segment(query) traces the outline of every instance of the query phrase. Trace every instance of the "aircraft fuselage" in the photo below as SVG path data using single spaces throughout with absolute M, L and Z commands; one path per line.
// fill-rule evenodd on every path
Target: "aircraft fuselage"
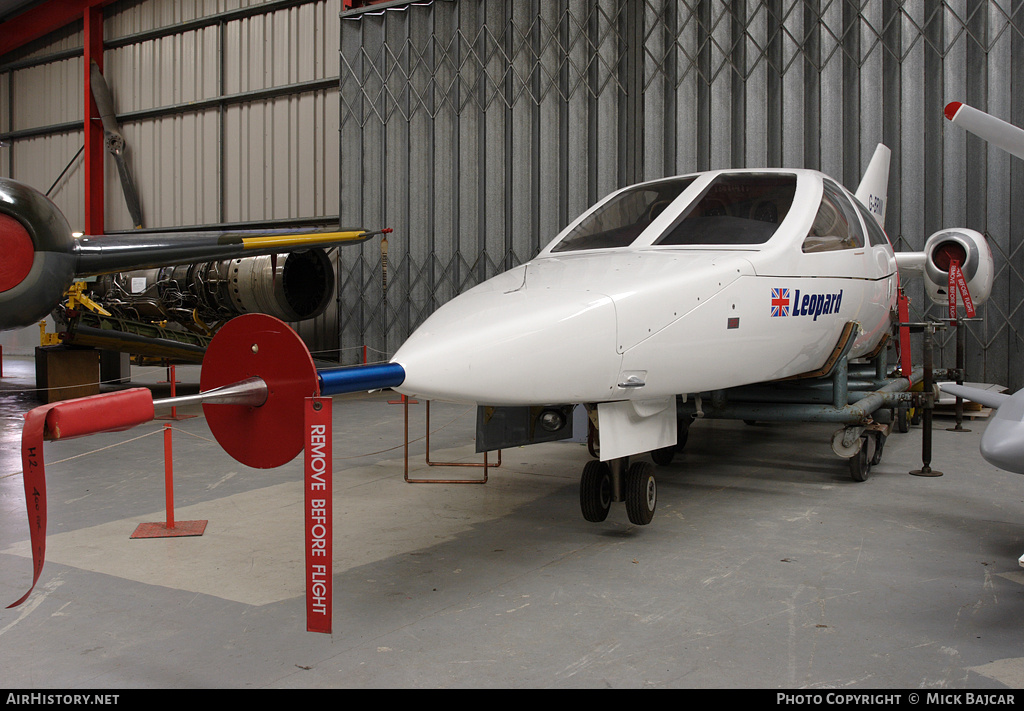
M 645 183 L 612 194 L 571 224 L 533 260 L 477 286 L 441 307 L 411 336 L 393 358 L 408 374 L 399 391 L 417 397 L 495 405 L 586 403 L 660 398 L 782 378 L 815 370 L 830 356 L 847 322 L 860 324 L 851 356 L 868 354 L 888 331 L 896 296 L 897 270 L 892 247 L 870 213 L 853 196 L 818 172 L 799 170 L 715 171 Z

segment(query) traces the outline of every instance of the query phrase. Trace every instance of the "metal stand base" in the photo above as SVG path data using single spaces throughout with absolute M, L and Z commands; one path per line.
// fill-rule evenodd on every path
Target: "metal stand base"
M 175 522 L 170 528 L 166 523 L 161 522 L 141 523 L 129 538 L 133 539 L 202 536 L 205 530 L 208 520 L 196 520 Z
M 483 477 L 476 479 L 422 479 L 410 478 L 409 473 L 409 404 L 415 404 L 417 401 L 410 401 L 403 396 L 403 400 L 399 401 L 404 405 L 404 427 L 405 431 L 404 454 L 404 478 L 407 483 L 420 484 L 486 484 L 488 480 L 488 470 L 502 466 L 502 450 L 497 451 L 498 457 L 497 463 L 491 464 L 488 459 L 488 452 L 484 452 L 483 463 L 441 462 L 435 462 L 430 460 L 430 401 L 426 401 L 426 450 L 425 461 L 428 466 L 460 467 L 483 468 Z

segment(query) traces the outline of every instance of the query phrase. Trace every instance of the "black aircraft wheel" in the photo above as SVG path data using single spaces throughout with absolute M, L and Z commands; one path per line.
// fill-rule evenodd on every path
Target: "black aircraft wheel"
M 907 433 L 910 428 L 910 409 L 905 403 L 897 406 L 895 413 L 895 420 L 896 430 L 901 433 Z
M 673 460 L 676 449 L 676 445 L 673 445 L 654 450 L 651 453 L 652 460 L 658 465 L 663 466 L 671 464 Z
M 879 464 L 881 460 L 884 446 L 887 439 L 885 435 L 880 432 L 874 436 L 875 441 L 874 452 L 870 462 L 871 466 Z
M 586 463 L 583 470 L 580 486 L 580 502 L 583 515 L 586 520 L 592 522 L 601 522 L 605 520 L 609 512 L 612 499 L 612 482 L 610 469 L 607 464 L 596 460 L 591 460 Z
M 645 525 L 651 522 L 656 508 L 657 489 L 653 469 L 649 463 L 641 461 L 631 464 L 626 474 L 625 483 L 625 500 L 628 518 L 634 525 Z
M 679 452 L 683 450 L 687 442 L 690 426 L 694 419 L 688 416 L 677 420 L 677 442 L 675 446 L 675 451 Z
M 851 478 L 855 481 L 862 482 L 868 479 L 872 459 L 874 455 L 873 451 L 869 451 L 869 444 L 872 440 L 868 437 L 862 437 L 862 441 L 860 449 L 854 456 L 849 459 L 849 463 Z

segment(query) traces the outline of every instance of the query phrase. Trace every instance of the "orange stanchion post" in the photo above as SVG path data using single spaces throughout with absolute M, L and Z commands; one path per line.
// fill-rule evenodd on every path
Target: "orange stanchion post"
M 171 423 L 164 423 L 164 432 L 165 493 L 166 519 L 164 523 L 156 522 L 140 524 L 131 536 L 132 539 L 143 538 L 182 537 L 203 535 L 208 521 L 204 520 L 182 521 L 179 525 L 175 523 L 174 516 L 173 481 L 173 452 Z
M 178 415 L 176 409 L 176 405 L 172 405 L 170 415 L 165 415 L 154 418 L 161 420 L 181 420 L 196 417 L 196 415 Z M 168 367 L 168 375 L 170 386 L 170 392 L 171 398 L 176 398 L 176 384 L 177 382 L 174 364 Z
M 165 474 L 166 527 L 169 529 L 174 529 L 173 494 L 173 469 L 172 436 L 171 425 L 168 423 L 164 425 L 164 452 Z

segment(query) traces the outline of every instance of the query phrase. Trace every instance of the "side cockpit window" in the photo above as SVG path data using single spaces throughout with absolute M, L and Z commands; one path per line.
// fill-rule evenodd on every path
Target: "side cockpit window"
M 551 249 L 552 252 L 560 252 L 612 248 L 629 246 L 673 200 L 681 194 L 693 181 L 693 176 L 637 186 L 625 190 L 614 196 L 585 218 L 579 224 Z
M 856 200 L 854 202 L 866 226 L 868 241 L 871 246 L 878 246 L 889 245 L 890 243 L 884 231 L 875 218 L 867 209 L 863 204 Z
M 792 204 L 796 188 L 796 176 L 791 174 L 736 173 L 720 175 L 712 181 L 695 203 L 655 244 L 669 246 L 710 246 L 763 244 L 771 238 L 787 214 Z
M 856 210 L 847 197 L 837 185 L 826 179 L 823 183 L 823 196 L 810 231 L 804 241 L 802 251 L 806 253 L 813 253 L 862 248 L 865 243 L 864 236 Z

